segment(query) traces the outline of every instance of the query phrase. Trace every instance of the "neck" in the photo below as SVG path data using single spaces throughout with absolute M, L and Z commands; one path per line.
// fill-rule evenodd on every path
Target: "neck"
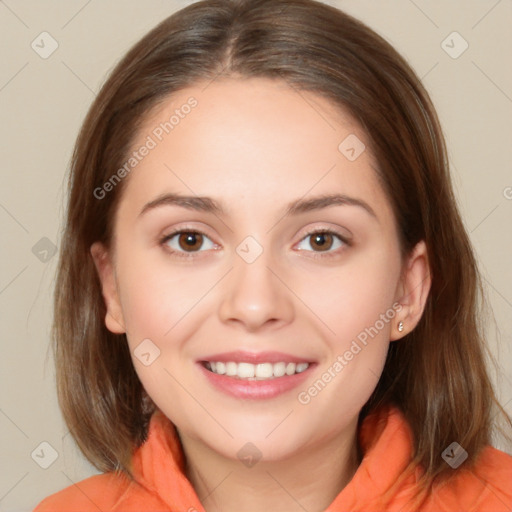
M 224 457 L 201 443 L 182 434 L 180 436 L 186 460 L 186 474 L 207 512 L 274 512 L 283 512 L 324 511 L 353 477 L 361 459 L 357 442 L 357 418 L 342 433 L 320 444 L 307 446 L 285 460 L 271 461 L 260 460 L 250 468 L 239 461 Z

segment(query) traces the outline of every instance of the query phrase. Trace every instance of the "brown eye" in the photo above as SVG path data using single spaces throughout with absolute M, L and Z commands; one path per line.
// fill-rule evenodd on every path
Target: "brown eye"
M 195 253 L 199 254 L 209 249 L 214 249 L 215 245 L 209 238 L 209 237 L 200 232 L 183 230 L 179 230 L 165 236 L 160 243 L 166 246 L 166 249 L 176 256 L 195 256 Z
M 311 238 L 311 247 L 319 251 L 324 251 L 328 250 L 332 247 L 333 243 L 333 238 L 332 234 L 320 232 L 309 235 Z
M 202 247 L 203 241 L 203 237 L 200 233 L 190 232 L 184 232 L 179 235 L 178 242 L 179 246 L 186 251 L 194 251 Z
M 334 231 L 324 229 L 310 232 L 305 235 L 298 245 L 299 250 L 312 253 L 312 257 L 316 255 L 314 253 L 326 253 L 321 256 L 333 256 L 338 255 L 342 250 L 351 245 L 349 240 Z M 307 246 L 303 247 L 305 243 Z

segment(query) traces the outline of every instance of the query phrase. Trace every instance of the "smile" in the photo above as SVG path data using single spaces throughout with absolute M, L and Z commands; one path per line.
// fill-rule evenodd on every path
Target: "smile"
M 208 361 L 203 363 L 204 367 L 211 372 L 219 375 L 223 375 L 237 379 L 251 380 L 272 380 L 276 378 L 293 375 L 304 372 L 311 365 L 308 363 L 281 362 L 272 363 L 268 362 L 255 364 L 244 362 L 234 362 Z

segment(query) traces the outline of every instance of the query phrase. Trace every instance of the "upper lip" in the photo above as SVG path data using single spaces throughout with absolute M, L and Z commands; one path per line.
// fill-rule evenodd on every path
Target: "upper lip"
M 272 351 L 257 352 L 243 351 L 232 351 L 222 353 L 209 355 L 198 360 L 198 362 L 238 362 L 236 363 L 245 362 L 254 364 L 265 363 L 291 362 L 294 363 L 309 363 L 313 362 L 312 359 L 304 358 L 280 352 Z

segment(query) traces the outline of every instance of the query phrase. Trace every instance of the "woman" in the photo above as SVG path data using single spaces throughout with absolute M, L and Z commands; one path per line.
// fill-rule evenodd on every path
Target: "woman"
M 496 399 L 484 364 L 484 344 L 478 316 L 480 282 L 473 252 L 454 200 L 441 128 L 427 92 L 402 57 L 373 31 L 341 11 L 310 0 L 209 0 L 191 5 L 168 18 L 136 44 L 114 70 L 94 102 L 77 141 L 70 178 L 69 204 L 56 292 L 54 330 L 59 399 L 68 427 L 87 458 L 106 474 L 91 477 L 44 500 L 35 510 L 316 510 L 509 510 L 512 505 L 512 457 L 489 446 L 493 406 L 506 415 Z

